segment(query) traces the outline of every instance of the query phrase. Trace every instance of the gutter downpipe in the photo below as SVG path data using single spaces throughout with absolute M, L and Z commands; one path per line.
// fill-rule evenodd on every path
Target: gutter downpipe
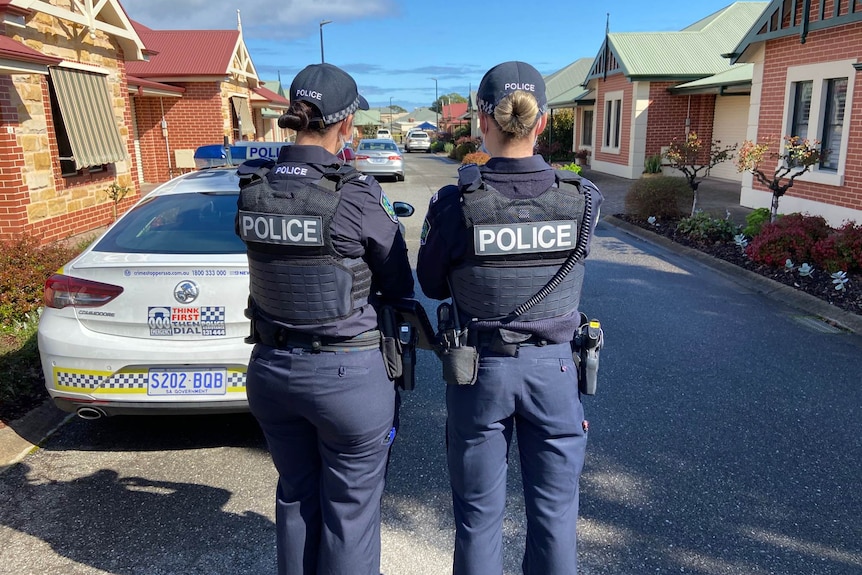
M 168 134 L 167 123 L 165 118 L 163 102 L 163 97 L 160 97 L 159 99 L 161 111 L 161 128 L 163 136 L 165 140 L 166 148 L 166 154 L 169 171 L 168 170 L 169 179 L 173 177 L 173 168 L 170 154 L 170 150 Z

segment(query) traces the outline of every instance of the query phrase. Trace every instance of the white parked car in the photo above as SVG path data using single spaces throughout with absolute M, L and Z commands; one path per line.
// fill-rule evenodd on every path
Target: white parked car
M 379 139 L 392 139 L 392 136 L 390 130 L 385 128 L 378 128 L 376 134 L 376 138 Z
M 396 143 L 390 139 L 361 139 L 357 147 L 354 163 L 355 168 L 361 172 L 379 177 L 384 176 L 394 176 L 397 181 L 404 181 L 405 177 L 404 172 L 403 157 Z
M 404 143 L 404 148 L 406 152 L 420 151 L 429 152 L 431 144 L 431 139 L 427 133 L 423 131 L 415 130 L 409 132 Z
M 249 284 L 246 248 L 235 232 L 239 182 L 235 166 L 210 168 L 182 175 L 147 193 L 97 240 L 47 280 L 37 339 L 47 390 L 58 407 L 87 419 L 123 414 L 169 414 L 242 412 L 248 410 L 245 377 L 252 346 L 244 341 L 249 334 L 249 322 L 244 313 L 248 303 Z M 412 215 L 414 207 L 403 202 L 392 202 L 398 217 Z
M 234 231 L 239 182 L 235 168 L 214 168 L 182 175 L 154 189 L 112 225 L 100 238 L 46 281 L 45 306 L 38 328 L 38 344 L 48 392 L 60 408 L 91 420 L 106 415 L 144 413 L 234 412 L 247 410 L 245 374 L 252 346 L 243 341 L 249 334 L 249 320 L 244 316 L 248 295 L 248 274 L 246 248 Z

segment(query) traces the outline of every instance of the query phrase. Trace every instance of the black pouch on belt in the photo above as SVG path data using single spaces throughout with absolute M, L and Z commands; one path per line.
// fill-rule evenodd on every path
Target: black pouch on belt
M 379 327 L 382 335 L 381 348 L 388 377 L 393 381 L 402 376 L 402 362 L 401 345 L 398 330 L 398 319 L 396 310 L 392 306 L 385 305 L 380 307 L 378 314 L 378 319 Z
M 445 382 L 450 385 L 471 385 L 475 384 L 477 378 L 479 358 L 478 348 L 470 346 L 459 346 L 448 348 L 442 352 L 441 356 L 443 377 Z

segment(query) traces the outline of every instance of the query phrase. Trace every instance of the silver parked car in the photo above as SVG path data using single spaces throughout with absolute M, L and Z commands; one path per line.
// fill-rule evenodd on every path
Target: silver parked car
M 399 181 L 404 181 L 403 157 L 396 143 L 390 139 L 361 139 L 356 149 L 355 168 L 361 172 L 376 176 L 393 176 Z
M 414 130 L 408 133 L 406 140 L 405 138 L 404 148 L 406 152 L 420 151 L 429 152 L 431 144 L 431 139 L 427 133 L 423 131 Z

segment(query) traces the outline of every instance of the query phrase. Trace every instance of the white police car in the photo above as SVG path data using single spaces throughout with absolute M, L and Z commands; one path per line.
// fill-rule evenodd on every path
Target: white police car
M 105 415 L 144 413 L 234 412 L 247 410 L 245 374 L 251 348 L 243 339 L 249 334 L 249 323 L 244 315 L 248 294 L 247 250 L 234 231 L 239 179 L 234 168 L 215 168 L 182 175 L 154 189 L 112 225 L 101 237 L 46 281 L 44 307 L 38 330 L 38 343 L 47 390 L 58 407 L 92 420 Z
M 245 245 L 235 233 L 239 181 L 235 167 L 207 168 L 179 176 L 149 192 L 87 248 L 48 279 L 45 286 L 44 307 L 38 330 L 38 344 L 48 392 L 58 407 L 90 420 L 107 415 L 137 414 L 221 413 L 247 411 L 245 375 L 252 346 L 243 341 L 249 334 L 249 322 L 243 313 L 247 306 L 249 278 Z M 395 212 L 402 217 L 413 213 L 411 205 L 394 201 Z

